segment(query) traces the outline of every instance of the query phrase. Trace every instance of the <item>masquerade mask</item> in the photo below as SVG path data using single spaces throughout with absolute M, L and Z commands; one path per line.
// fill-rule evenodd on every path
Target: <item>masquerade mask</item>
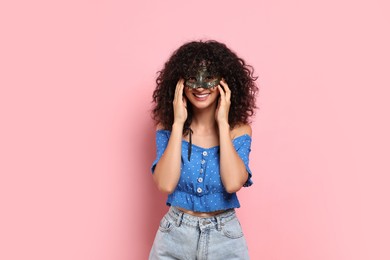
M 221 79 L 221 77 L 216 75 L 212 75 L 208 72 L 206 66 L 201 66 L 196 75 L 187 77 L 185 79 L 185 86 L 191 88 L 195 89 L 196 88 L 207 88 L 205 89 L 216 87 L 219 83 Z

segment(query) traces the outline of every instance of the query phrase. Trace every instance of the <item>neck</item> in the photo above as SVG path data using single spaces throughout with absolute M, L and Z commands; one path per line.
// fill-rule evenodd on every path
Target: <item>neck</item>
M 217 123 L 215 119 L 215 113 L 216 109 L 217 108 L 213 107 L 212 108 L 199 110 L 194 109 L 194 111 L 191 125 L 191 129 L 199 134 L 208 134 L 208 133 L 217 131 L 218 128 Z

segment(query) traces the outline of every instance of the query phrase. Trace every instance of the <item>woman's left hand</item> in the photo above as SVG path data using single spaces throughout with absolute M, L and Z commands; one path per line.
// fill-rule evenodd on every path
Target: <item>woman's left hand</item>
M 228 86 L 225 80 L 223 78 L 220 82 L 220 85 L 218 85 L 219 92 L 220 94 L 220 98 L 219 98 L 216 112 L 215 117 L 218 124 L 225 123 L 229 124 L 228 123 L 228 118 L 231 101 L 230 102 L 231 95 L 231 91 Z

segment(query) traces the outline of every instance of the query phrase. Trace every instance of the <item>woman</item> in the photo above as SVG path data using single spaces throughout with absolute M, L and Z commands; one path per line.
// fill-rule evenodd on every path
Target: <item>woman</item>
M 248 120 L 254 113 L 257 89 L 252 67 L 248 65 L 224 44 L 214 41 L 196 41 L 185 44 L 175 51 L 160 72 L 156 81 L 157 86 L 153 94 L 154 108 L 152 112 L 157 125 L 156 137 L 157 157 L 151 168 L 154 180 L 161 191 L 168 194 L 167 205 L 171 207 L 162 220 L 148 259 L 249 259 L 247 245 L 234 209 L 240 207 L 236 193 L 241 187 L 252 185 L 251 172 L 248 165 L 251 140 L 251 128 Z

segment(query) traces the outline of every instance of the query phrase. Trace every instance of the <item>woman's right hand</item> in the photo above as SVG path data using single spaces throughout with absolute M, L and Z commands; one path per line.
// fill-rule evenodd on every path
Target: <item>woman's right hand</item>
M 184 79 L 180 79 L 177 83 L 175 91 L 175 94 L 173 102 L 174 116 L 174 123 L 176 123 L 184 125 L 185 122 L 187 118 L 187 100 L 185 96 L 183 95 L 184 83 Z

